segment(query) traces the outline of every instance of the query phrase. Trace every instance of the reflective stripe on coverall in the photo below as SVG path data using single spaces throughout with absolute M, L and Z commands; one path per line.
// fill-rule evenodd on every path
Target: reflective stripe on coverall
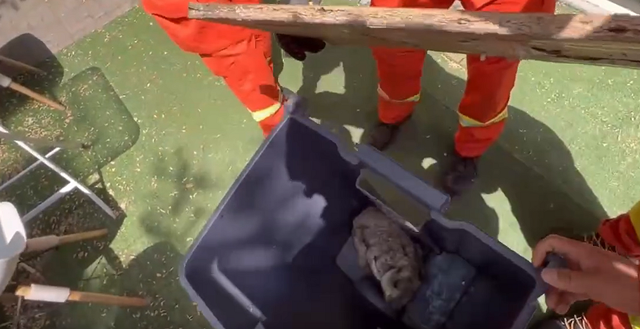
M 158 23 L 174 42 L 184 51 L 197 54 L 201 57 L 205 65 L 216 75 L 222 78 L 240 101 L 251 113 L 254 120 L 258 122 L 266 136 L 282 119 L 284 112 L 283 108 L 284 100 L 277 82 L 273 74 L 273 69 L 271 59 L 271 37 L 269 33 L 240 27 L 188 19 L 188 4 L 192 2 L 209 3 L 258 4 L 261 0 L 142 0 L 143 8 L 155 18 Z
M 630 211 L 615 218 L 605 220 L 600 225 L 598 232 L 602 237 L 605 242 L 615 247 L 619 253 L 636 259 L 640 258 L 640 202 L 638 202 Z M 589 308 L 586 314 L 586 318 L 592 329 L 640 329 L 640 318 L 636 316 L 630 316 L 624 313 L 610 308 L 603 304 L 596 304 Z
M 502 58 L 492 57 L 483 58 L 479 55 L 467 55 L 467 72 L 468 76 L 466 88 L 458 109 L 459 125 L 455 138 L 455 149 L 461 155 L 467 157 L 476 157 L 484 153 L 499 136 L 503 129 L 510 93 L 514 85 L 519 62 Z M 392 49 L 375 47 L 372 51 L 377 62 L 379 81 L 379 95 L 378 104 L 379 118 L 382 122 L 392 124 L 402 122 L 410 116 L 420 96 L 420 81 L 426 53 L 421 49 L 397 48 Z M 461 0 L 463 7 L 470 11 L 518 12 L 529 13 L 553 13 L 555 9 L 555 0 Z M 454 0 L 372 0 L 372 7 L 383 7 L 440 8 L 445 9 L 453 5 Z

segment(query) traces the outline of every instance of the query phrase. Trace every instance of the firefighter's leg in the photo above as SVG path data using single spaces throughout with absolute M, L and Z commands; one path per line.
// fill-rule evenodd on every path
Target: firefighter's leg
M 411 115 L 416 104 L 419 100 L 421 87 L 420 82 L 425 55 L 425 51 L 417 49 L 405 49 L 373 48 L 373 55 L 376 60 L 379 79 L 378 92 L 378 113 L 380 121 L 387 124 L 397 124 L 401 123 Z
M 216 54 L 206 55 L 201 55 L 204 62 L 216 75 L 222 77 L 231 90 L 250 112 L 254 120 L 258 122 L 266 137 L 284 116 L 283 104 L 284 100 L 270 65 L 270 39 L 259 32 L 239 41 L 231 46 Z
M 373 130 L 368 143 L 380 149 L 386 147 L 393 138 L 399 125 L 409 118 L 420 98 L 421 78 L 426 53 L 423 49 L 373 47 L 372 52 L 376 61 L 379 81 L 378 88 L 378 107 L 379 125 Z M 414 7 L 437 8 L 449 8 L 454 0 L 373 0 L 371 4 L 374 7 Z
M 459 106 L 459 128 L 455 138 L 456 150 L 462 157 L 477 157 L 483 154 L 498 138 L 504 127 L 504 121 L 507 117 L 507 109 L 511 91 L 515 83 L 519 61 L 496 57 L 485 57 L 480 54 L 467 56 L 467 71 L 468 77 L 464 95 Z M 476 11 L 526 13 L 553 13 L 555 9 L 555 0 L 461 0 L 465 10 Z
M 507 108 L 511 91 L 515 84 L 518 62 L 502 58 L 492 57 L 484 58 L 480 55 L 468 55 L 467 60 L 467 70 L 468 78 L 464 94 L 458 109 L 459 119 L 459 127 L 455 137 L 455 149 L 460 156 L 470 158 L 479 157 L 496 141 L 503 129 L 507 113 Z
M 627 213 L 621 215 L 615 218 L 604 220 L 598 229 L 598 235 L 594 237 L 596 240 L 588 241 L 603 247 L 609 249 L 627 257 L 640 258 L 640 201 Z M 604 241 L 598 241 L 599 238 Z
M 497 57 L 486 57 L 481 54 L 467 56 L 467 82 L 464 94 L 458 109 L 459 119 L 458 131 L 455 136 L 455 157 L 443 178 L 443 188 L 451 194 L 460 194 L 472 185 L 477 176 L 477 160 L 498 138 L 504 127 L 510 95 L 515 83 L 519 61 Z M 475 11 L 542 13 L 554 13 L 555 0 L 462 0 L 462 4 L 466 10 Z

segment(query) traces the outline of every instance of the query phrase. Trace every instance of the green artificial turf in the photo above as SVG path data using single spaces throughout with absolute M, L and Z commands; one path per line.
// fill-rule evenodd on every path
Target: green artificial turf
M 263 139 L 257 125 L 220 79 L 213 77 L 196 56 L 182 53 L 141 9 L 134 9 L 61 53 L 44 65 L 47 77 L 24 76 L 23 84 L 58 98 L 70 107 L 65 113 L 47 109 L 9 91 L 2 91 L 3 123 L 13 131 L 40 137 L 92 142 L 91 151 L 65 151 L 54 159 L 89 185 L 119 213 L 114 221 L 79 193 L 72 194 L 33 221 L 31 235 L 60 234 L 105 227 L 111 231 L 107 239 L 62 247 L 37 262 L 48 283 L 65 285 L 82 290 L 149 297 L 152 306 L 141 309 L 79 304 L 57 305 L 40 323 L 47 328 L 202 328 L 208 326 L 177 281 L 178 265 L 190 244 Z M 639 128 L 637 70 L 526 62 L 521 67 L 504 136 L 482 159 L 478 185 L 466 196 L 454 201 L 447 217 L 471 222 L 528 258 L 532 244 L 548 233 L 559 232 L 571 235 L 592 231 L 600 218 L 627 210 L 640 194 L 638 155 Z M 376 85 L 375 64 L 368 49 L 353 47 L 328 47 L 322 54 L 310 57 L 303 65 L 274 53 L 280 83 L 308 98 L 312 118 L 338 128 L 342 134 L 358 142 L 375 121 Z M 433 53 L 425 64 L 423 100 L 387 154 L 418 176 L 432 182 L 448 158 L 456 123 L 455 109 L 464 87 L 464 67 L 462 59 Z M 14 201 L 24 213 L 62 185 L 62 180 L 40 169 L 2 193 L 3 199 Z M 4 140 L 0 146 L 1 176 L 5 181 L 33 160 Z M 381 188 L 385 197 L 409 218 L 418 221 L 407 202 L 388 188 Z

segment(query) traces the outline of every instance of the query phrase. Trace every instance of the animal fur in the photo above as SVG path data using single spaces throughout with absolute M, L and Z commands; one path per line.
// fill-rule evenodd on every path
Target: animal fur
M 354 221 L 353 232 L 354 242 L 358 255 L 359 265 L 364 269 L 369 271 L 380 281 L 385 300 L 395 308 L 401 308 L 410 300 L 420 285 L 421 259 L 420 250 L 398 224 L 389 218 L 377 208 L 369 207 L 357 216 Z

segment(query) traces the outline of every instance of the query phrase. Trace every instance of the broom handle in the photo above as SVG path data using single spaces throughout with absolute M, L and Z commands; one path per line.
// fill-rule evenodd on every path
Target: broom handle
M 97 293 L 74 291 L 70 291 L 66 301 L 72 301 L 90 303 L 96 303 L 119 306 L 125 306 L 139 307 L 146 306 L 148 303 L 146 299 L 137 297 L 128 297 Z M 31 286 L 23 285 L 19 285 L 15 292 L 15 295 L 24 297 L 28 297 L 32 290 Z
M 4 56 L 0 55 L 0 62 L 4 62 L 9 65 L 27 70 L 28 70 L 35 73 L 41 74 L 45 74 L 45 72 L 37 68 L 18 61 Z
M 15 91 L 23 94 L 41 103 L 49 106 L 55 109 L 63 111 L 67 108 L 65 106 L 54 101 L 49 99 L 46 97 L 31 90 L 26 87 L 14 82 L 11 82 L 8 87 L 9 88 Z
M 108 234 L 108 229 L 99 229 L 101 230 L 96 230 L 78 233 L 68 235 L 64 235 L 59 237 L 59 245 L 90 239 L 93 239 L 104 236 Z

